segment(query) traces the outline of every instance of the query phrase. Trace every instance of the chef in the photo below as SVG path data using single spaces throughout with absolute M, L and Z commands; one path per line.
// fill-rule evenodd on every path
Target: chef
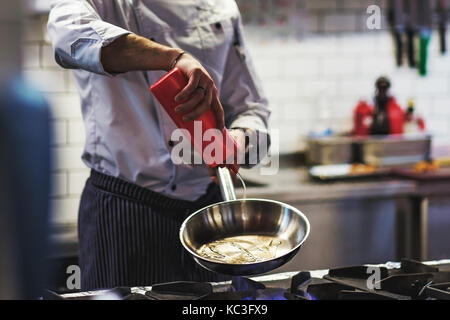
M 193 121 L 209 109 L 214 111 L 218 128 L 228 127 L 241 148 L 247 148 L 245 136 L 267 133 L 268 109 L 266 100 L 243 42 L 241 18 L 236 3 L 232 0 L 58 0 L 52 2 L 48 26 L 49 35 L 54 48 L 56 62 L 63 67 L 72 69 L 79 91 L 86 136 L 82 160 L 92 170 L 81 197 L 78 220 L 79 256 L 82 290 L 122 286 L 150 285 L 155 283 L 180 280 L 203 281 L 219 280 L 220 276 L 199 267 L 183 250 L 178 237 L 180 225 L 187 215 L 209 204 L 222 200 L 217 185 L 213 183 L 205 165 L 174 164 L 171 159 L 171 150 L 177 142 L 170 139 L 176 126 L 148 90 L 149 86 L 175 66 L 187 77 L 188 83 L 175 99 L 183 102 L 178 110 L 186 121 Z

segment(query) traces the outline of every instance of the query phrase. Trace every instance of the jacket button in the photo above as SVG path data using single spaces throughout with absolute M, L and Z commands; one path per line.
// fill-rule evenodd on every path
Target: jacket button
M 174 191 L 177 189 L 177 185 L 175 184 L 174 183 L 171 187 L 171 190 Z

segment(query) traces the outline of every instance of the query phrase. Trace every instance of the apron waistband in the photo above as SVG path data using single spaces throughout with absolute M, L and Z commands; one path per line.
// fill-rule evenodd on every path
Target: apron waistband
M 117 196 L 127 198 L 154 208 L 179 212 L 193 212 L 201 208 L 222 200 L 219 187 L 213 182 L 208 186 L 206 193 L 195 201 L 181 200 L 172 198 L 145 188 L 124 180 L 104 174 L 94 170 L 92 170 L 88 181 L 95 187 Z

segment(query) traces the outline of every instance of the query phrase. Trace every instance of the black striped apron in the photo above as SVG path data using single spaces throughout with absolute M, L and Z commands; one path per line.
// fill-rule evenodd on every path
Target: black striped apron
M 82 290 L 88 290 L 121 286 L 146 286 L 158 283 L 183 280 L 188 281 L 218 281 L 228 279 L 228 277 L 211 272 L 199 266 L 183 248 L 179 240 L 179 229 L 183 220 L 196 210 L 213 203 L 221 201 L 220 191 L 213 182 L 209 187 L 207 193 L 195 202 L 172 199 L 136 185 L 92 170 L 82 194 L 78 219 L 79 259 Z

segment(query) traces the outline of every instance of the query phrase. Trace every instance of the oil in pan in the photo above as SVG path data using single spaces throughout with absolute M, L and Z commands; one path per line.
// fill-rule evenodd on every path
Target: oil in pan
M 289 248 L 287 241 L 275 236 L 257 235 L 243 235 L 239 236 L 229 237 L 214 241 L 201 246 L 197 251 L 199 255 L 207 259 L 219 262 L 231 264 L 243 264 L 261 262 L 269 260 L 281 255 Z

